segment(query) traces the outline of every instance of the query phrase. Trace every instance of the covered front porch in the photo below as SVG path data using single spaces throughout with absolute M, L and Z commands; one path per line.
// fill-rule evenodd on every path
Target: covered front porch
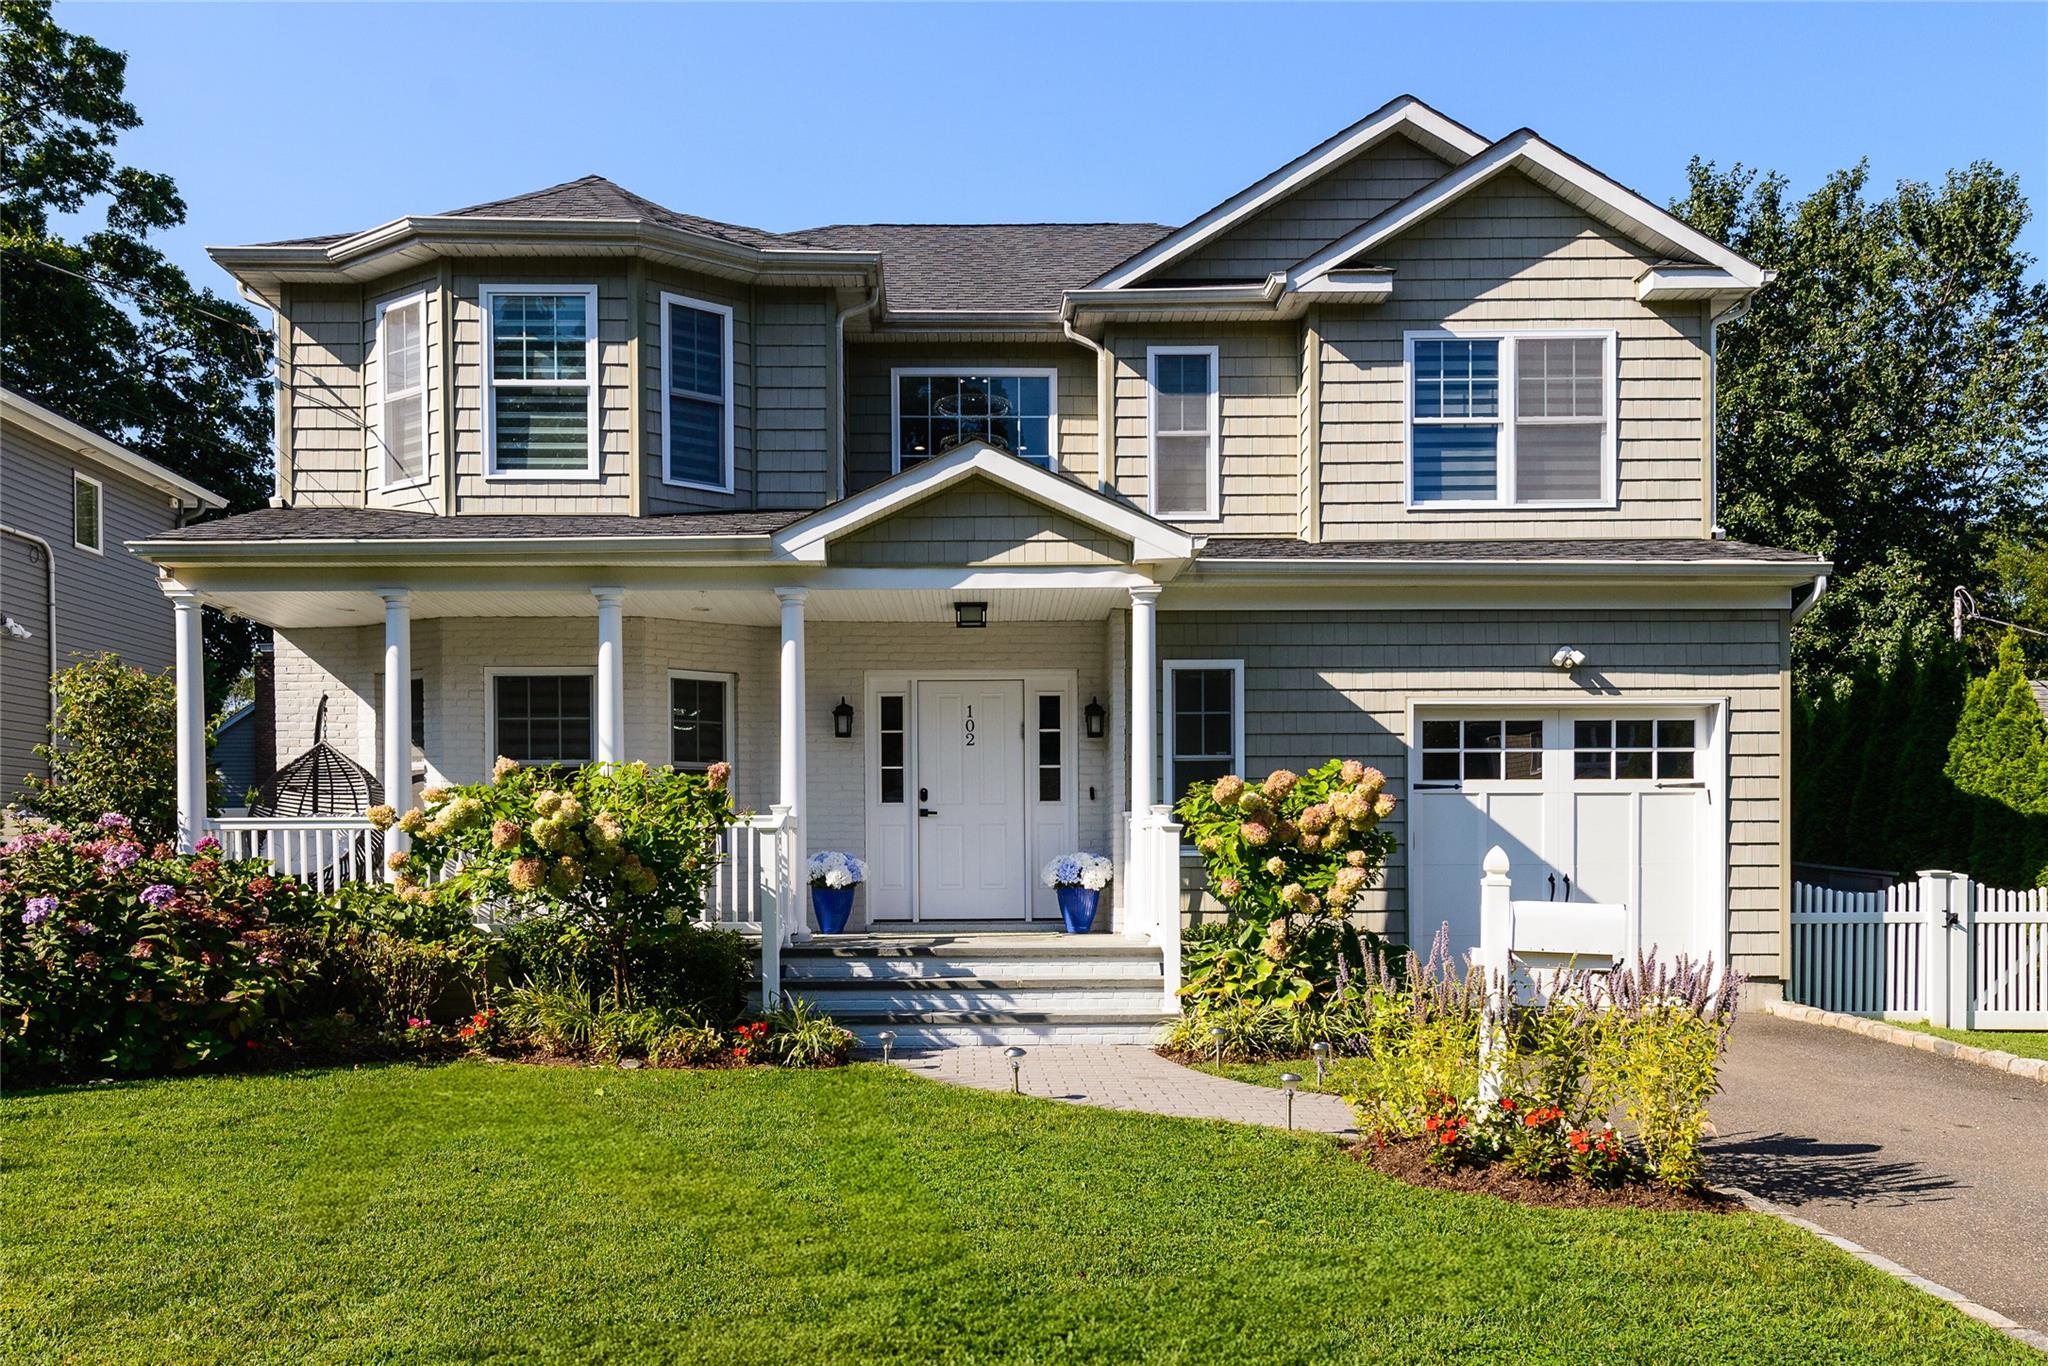
M 528 763 L 731 764 L 735 805 L 751 813 L 728 831 L 707 919 L 760 932 L 769 980 L 780 980 L 780 951 L 817 933 L 803 879 L 809 854 L 839 849 L 869 864 L 849 928 L 857 934 L 1056 931 L 1060 918 L 1037 873 L 1054 855 L 1079 850 L 1110 855 L 1117 868 L 1096 929 L 1167 954 L 1166 993 L 1178 985 L 1178 834 L 1164 809 L 1129 797 L 1158 792 L 1157 606 L 1163 583 L 1184 567 L 1192 546 L 1146 518 L 1104 528 L 1025 496 L 1034 491 L 1118 506 L 1007 457 L 947 458 L 763 538 L 765 555 L 702 537 L 621 536 L 600 549 L 556 537 L 427 546 L 277 544 L 158 554 L 178 619 L 181 823 L 188 842 L 217 827 L 236 853 L 268 853 L 289 871 L 365 878 L 405 840 L 394 828 L 372 858 L 361 810 L 210 820 L 205 814 L 205 726 L 200 704 L 202 606 L 214 606 L 273 627 L 276 753 L 283 762 L 321 742 L 367 769 L 387 803 L 404 809 L 422 785 L 483 781 L 500 754 Z

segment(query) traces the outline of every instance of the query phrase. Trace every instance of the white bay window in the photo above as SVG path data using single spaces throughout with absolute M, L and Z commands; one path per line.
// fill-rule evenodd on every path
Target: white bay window
M 596 289 L 586 286 L 484 286 L 480 295 L 486 338 L 486 438 L 491 476 L 514 478 L 596 477 L 597 416 Z
M 1447 505 L 1591 507 L 1611 504 L 1615 496 L 1615 336 L 1609 332 L 1547 332 L 1411 333 L 1406 338 L 1409 409 L 1409 506 Z

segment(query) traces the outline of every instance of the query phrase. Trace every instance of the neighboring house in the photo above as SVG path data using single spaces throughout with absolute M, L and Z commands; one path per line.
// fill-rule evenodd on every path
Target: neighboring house
M 172 609 L 157 585 L 157 569 L 128 552 L 126 544 L 171 532 L 197 511 L 224 507 L 222 497 L 13 392 L 0 389 L 0 603 L 5 619 L 0 626 L 0 805 L 14 796 L 26 774 L 45 775 L 47 766 L 32 751 L 47 741 L 51 710 L 51 675 L 87 657 L 113 651 L 129 664 L 157 673 L 173 666 Z
M 875 871 L 857 910 L 869 927 L 1043 924 L 1054 915 L 1034 869 L 1070 847 L 1125 854 L 1147 810 L 1198 780 L 1356 755 L 1391 775 L 1401 850 L 1362 909 L 1396 937 L 1475 939 L 1481 856 L 1506 845 L 1518 895 L 1626 903 L 1640 943 L 1729 959 L 1774 992 L 1785 944 L 1788 625 L 1824 584 L 1818 559 L 1718 538 L 1713 493 L 1713 333 L 1769 275 L 1527 130 L 1493 141 L 1402 97 L 1186 224 L 841 225 L 776 235 L 662 208 L 597 177 L 450 213 L 403 217 L 359 232 L 214 251 L 215 259 L 276 311 L 280 336 L 278 506 L 149 539 L 139 547 L 185 595 L 276 627 L 277 754 L 303 751 L 325 694 L 328 739 L 405 788 L 413 733 L 436 779 L 480 780 L 494 759 L 735 763 L 742 806 L 785 806 L 805 848 L 860 853 Z M 1149 862 L 1119 869 L 1117 928 L 1146 925 Z M 1192 907 L 1200 868 L 1182 859 Z

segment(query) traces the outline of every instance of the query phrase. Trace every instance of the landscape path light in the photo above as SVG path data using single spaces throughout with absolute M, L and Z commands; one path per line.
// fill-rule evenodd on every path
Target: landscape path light
M 1281 1074 L 1280 1080 L 1286 1095 L 1286 1128 L 1293 1130 L 1293 1106 L 1296 1087 L 1302 1079 L 1298 1074 L 1287 1072 Z
M 892 1046 L 896 1036 L 893 1031 L 883 1030 L 877 1033 L 876 1037 L 882 1048 L 883 1059 L 885 1063 L 890 1062 Z
M 1311 1050 L 1314 1057 L 1317 1084 L 1319 1090 L 1324 1086 L 1330 1045 L 1322 1040 L 1312 1044 Z
M 1025 1050 L 1016 1046 L 1012 1046 L 1004 1050 L 1004 1056 L 1008 1059 L 1010 1068 L 1012 1073 L 1013 1093 L 1021 1093 L 1020 1078 L 1021 1061 L 1025 1055 Z
M 1225 1029 L 1220 1026 L 1212 1027 L 1210 1032 L 1215 1048 L 1215 1062 L 1216 1070 L 1220 1073 L 1223 1062 L 1224 1042 L 1226 1035 Z

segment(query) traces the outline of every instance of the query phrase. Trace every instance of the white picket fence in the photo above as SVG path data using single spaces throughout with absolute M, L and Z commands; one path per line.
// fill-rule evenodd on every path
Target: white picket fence
M 1803 883 L 1794 883 L 1789 996 L 1796 1002 L 1847 1014 L 1927 1022 L 1947 1028 L 2048 1029 L 2048 888 L 2019 891 L 1985 887 L 1963 874 L 1932 871 L 1880 891 L 1846 891 Z

